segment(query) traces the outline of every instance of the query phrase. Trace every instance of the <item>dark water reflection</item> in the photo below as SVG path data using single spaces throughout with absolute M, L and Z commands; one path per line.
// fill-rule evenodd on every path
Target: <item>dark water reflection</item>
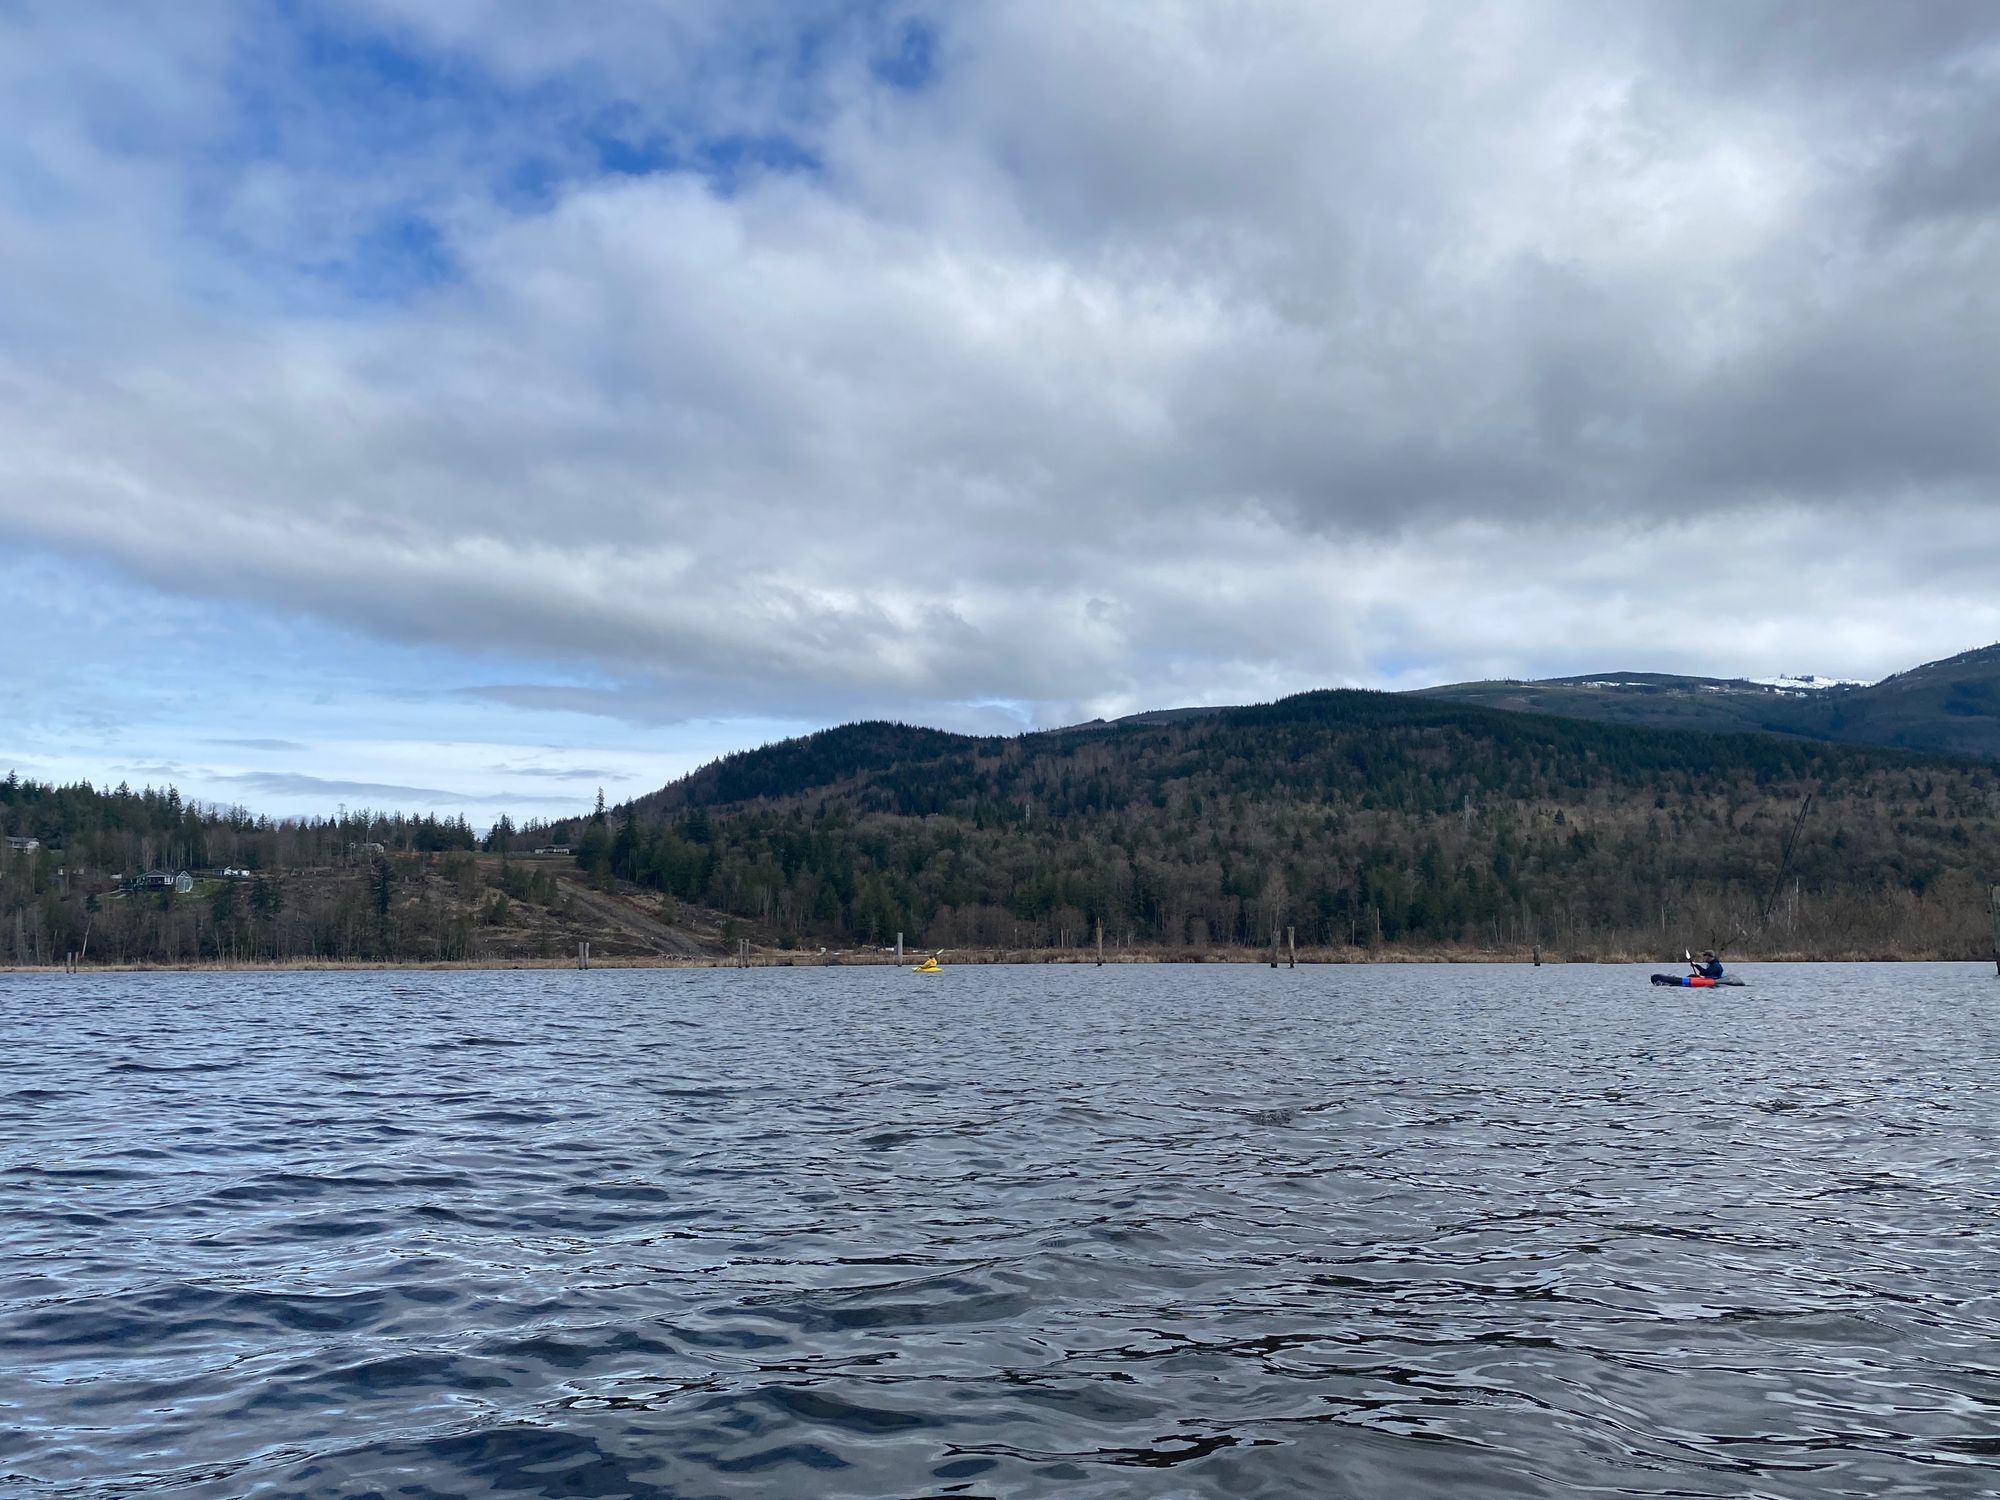
M 1730 997 L 1651 990 L 1642 971 L 1585 968 L 953 969 L 933 979 L 884 970 L 13 978 L 0 989 L 0 1493 L 63 1496 L 1412 1495 L 1934 1496 L 2000 1494 L 2000 1165 L 1993 1094 L 2000 983 L 1973 965 L 1770 969 Z

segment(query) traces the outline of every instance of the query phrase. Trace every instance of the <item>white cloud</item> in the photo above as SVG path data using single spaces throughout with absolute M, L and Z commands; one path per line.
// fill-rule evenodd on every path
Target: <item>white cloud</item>
M 947 719 L 1014 702 L 1042 721 L 1319 686 L 1617 666 L 1876 675 L 2000 635 L 1988 598 L 2000 531 L 1987 491 L 1996 465 L 1993 208 L 1967 158 L 1941 172 L 1936 142 L 1979 122 L 1992 32 L 1835 6 L 1818 50 L 1764 52 L 1764 10 L 1737 29 L 1680 7 L 964 4 L 939 12 L 933 86 L 892 88 L 868 66 L 918 8 L 825 22 L 809 65 L 779 45 L 799 24 L 787 7 L 367 3 L 341 14 L 425 58 L 417 150 L 359 162 L 340 143 L 342 97 L 283 87 L 297 40 L 206 6 L 184 35 L 157 19 L 116 30 L 52 7 L 14 19 L 2 79 L 34 83 L 0 116 L 0 269 L 15 292 L 0 319 L 0 536 L 111 562 L 163 588 L 303 612 L 397 642 L 538 661 L 600 680 L 545 682 L 550 710 L 627 694 L 632 720 L 741 712 L 814 720 L 873 710 Z M 692 171 L 601 175 L 584 138 L 610 118 L 690 153 L 703 136 L 789 135 L 822 167 L 715 181 Z M 451 267 L 443 281 L 397 279 L 370 226 L 397 212 L 422 218 Z M 279 150 L 245 148 L 244 57 L 277 71 Z M 513 202 L 494 181 L 537 152 L 561 167 L 545 197 Z

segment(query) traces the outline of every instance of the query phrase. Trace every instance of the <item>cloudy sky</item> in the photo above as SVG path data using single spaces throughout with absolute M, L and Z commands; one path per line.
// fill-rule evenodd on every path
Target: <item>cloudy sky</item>
M 1170 704 L 1258 699 L 1300 689 L 1618 668 L 1871 677 L 2000 638 L 2000 13 L 1986 0 L 1694 4 L 1267 0 L 875 0 L 285 0 L 0 0 L 0 761 L 36 776 L 157 783 L 274 812 L 360 804 L 545 815 L 644 791 L 723 750 L 866 714 L 1006 730 Z

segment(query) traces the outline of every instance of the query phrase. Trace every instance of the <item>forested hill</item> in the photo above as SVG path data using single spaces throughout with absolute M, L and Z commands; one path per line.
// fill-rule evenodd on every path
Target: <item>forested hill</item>
M 574 831 L 585 867 L 748 916 L 787 941 L 905 939 L 931 947 L 1075 945 L 1102 920 L 1110 941 L 1173 948 L 1262 943 L 1289 925 L 1304 943 L 1678 953 L 1684 945 L 1735 942 L 1739 951 L 1976 953 L 1982 947 L 2000 780 L 1991 766 L 1756 735 L 1687 734 L 1510 713 L 1401 695 L 1332 691 L 1205 715 L 983 739 L 883 723 L 856 724 L 730 757 Z
M 1505 709 L 1651 727 L 1763 732 L 1852 744 L 1866 744 L 2000 760 L 2000 644 L 1919 666 L 1875 684 L 1811 687 L 1641 672 L 1611 672 L 1548 680 L 1460 683 L 1422 690 L 1421 696 Z
M 7 774 L 0 788 L 0 964 L 45 965 L 77 957 L 84 962 L 359 961 L 503 960 L 575 953 L 578 940 L 605 954 L 657 951 L 653 922 L 576 891 L 575 870 L 566 859 L 507 859 L 509 844 L 532 849 L 542 838 L 534 826 L 515 834 L 504 818 L 480 841 L 464 820 L 355 810 L 331 819 L 272 819 L 184 800 L 172 789 L 48 785 Z
M 985 803 L 1015 804 L 1037 787 L 1057 789 L 1052 811 L 1068 813 L 1150 796 L 1152 783 L 1185 779 L 1225 757 L 1266 788 L 1325 789 L 1337 784 L 1356 796 L 1399 799 L 1410 808 L 1450 804 L 1478 778 L 1503 778 L 1486 789 L 1510 797 L 1529 796 L 1575 761 L 1637 778 L 1660 772 L 1814 775 L 1913 763 L 1905 756 L 1843 751 L 1760 735 L 1694 736 L 1489 709 L 1379 692 L 1325 689 L 1259 705 L 1164 720 L 1148 716 L 1012 737 L 978 737 L 884 721 L 857 722 L 725 757 L 634 803 L 642 821 L 698 807 L 838 796 L 865 810 L 916 816 L 943 813 L 978 817 Z M 1425 745 L 1450 747 L 1450 755 L 1410 753 Z

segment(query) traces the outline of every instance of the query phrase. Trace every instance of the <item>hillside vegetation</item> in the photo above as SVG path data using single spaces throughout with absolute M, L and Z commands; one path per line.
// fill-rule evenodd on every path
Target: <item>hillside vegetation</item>
M 1388 947 L 1647 955 L 1716 944 L 1738 954 L 1975 956 L 1987 950 L 1986 894 L 2000 835 L 2000 777 L 1992 766 L 1747 734 L 1689 734 L 1498 712 L 1410 696 L 1321 691 L 1262 707 L 1145 719 L 1007 739 L 967 737 L 885 723 L 855 724 L 726 758 L 658 792 L 571 829 L 586 869 L 749 917 L 783 942 L 905 940 L 927 947 L 1081 947 L 1102 922 L 1109 942 L 1175 951 L 1262 945 L 1289 926 L 1303 944 L 1362 952 Z
M 1666 957 L 1711 945 L 1734 955 L 1978 957 L 1990 950 L 1986 890 L 2000 875 L 2000 766 L 1761 734 L 1690 733 L 1505 712 L 1410 695 L 1322 691 L 1255 708 L 1165 714 L 1010 738 L 977 738 L 881 722 L 855 724 L 725 758 L 658 792 L 569 825 L 475 835 L 464 822 L 357 812 L 338 819 L 279 821 L 184 802 L 173 792 L 0 782 L 0 832 L 40 841 L 33 851 L 0 850 L 0 962 L 51 963 L 74 951 L 102 961 L 248 960 L 473 961 L 562 956 L 586 939 L 602 954 L 673 956 L 733 951 L 738 937 L 785 949 L 880 945 L 1031 952 L 1088 947 L 1101 926 L 1110 949 L 1190 956 L 1265 948 L 1278 933 L 1337 958 L 1414 952 Z M 132 877 L 156 867 L 196 876 L 188 892 L 135 889 Z M 521 857 L 521 845 L 574 843 L 577 859 Z
M 581 940 L 604 958 L 723 949 L 722 918 L 676 905 L 670 930 L 656 895 L 637 907 L 582 888 L 570 859 L 509 857 L 510 842 L 533 847 L 542 831 L 531 829 L 517 841 L 505 823 L 481 841 L 463 821 L 356 812 L 334 819 L 274 820 L 183 801 L 177 792 L 45 785 L 10 775 L 0 783 L 0 834 L 37 843 L 31 851 L 0 846 L 0 964 L 53 964 L 79 953 L 86 962 L 295 961 L 411 962 L 555 959 L 574 954 Z M 141 888 L 133 879 L 150 870 L 190 874 L 191 890 Z

